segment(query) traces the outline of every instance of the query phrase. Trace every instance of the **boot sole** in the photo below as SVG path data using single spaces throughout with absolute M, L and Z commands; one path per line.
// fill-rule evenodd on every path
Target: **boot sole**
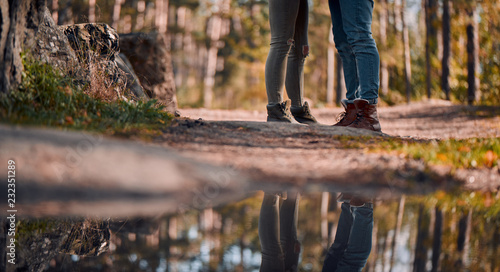
M 285 119 L 284 120 L 282 119 L 267 117 L 267 122 L 274 122 L 289 123 L 294 123 L 291 120 Z

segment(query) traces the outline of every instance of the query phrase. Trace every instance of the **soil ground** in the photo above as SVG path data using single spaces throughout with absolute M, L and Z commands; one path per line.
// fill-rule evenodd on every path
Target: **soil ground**
M 394 138 L 437 139 L 483 137 L 500 137 L 500 107 L 470 107 L 453 105 L 442 101 L 430 101 L 378 109 L 383 133 L 332 126 L 341 108 L 311 109 L 321 125 L 308 126 L 297 124 L 267 123 L 265 111 L 181 109 L 182 118 L 175 119 L 159 136 L 148 142 L 131 139 L 126 140 L 80 132 L 69 132 L 21 127 L 0 126 L 0 161 L 16 160 L 17 177 L 16 189 L 21 215 L 35 216 L 48 215 L 88 215 L 107 216 L 152 215 L 192 208 L 202 208 L 242 198 L 246 193 L 258 190 L 275 191 L 357 191 L 383 198 L 396 197 L 402 193 L 425 194 L 439 189 L 448 190 L 461 189 L 498 191 L 500 187 L 500 168 L 462 169 L 454 170 L 449 167 L 429 165 L 420 160 L 413 160 L 387 152 L 375 152 L 360 148 L 346 148 L 337 136 L 352 136 L 351 141 L 370 141 L 369 136 Z M 5 167 L 0 173 L 7 175 Z
M 500 185 L 500 177 L 497 169 L 463 170 L 450 172 L 450 168 L 424 165 L 422 162 L 405 159 L 394 155 L 370 153 L 362 149 L 346 149 L 341 147 L 332 135 L 377 135 L 387 137 L 409 137 L 419 139 L 439 139 L 481 137 L 500 137 L 500 107 L 472 107 L 453 105 L 446 101 L 433 100 L 407 105 L 380 108 L 379 113 L 383 134 L 372 133 L 365 130 L 331 127 L 342 108 L 311 109 L 319 122 L 326 125 L 312 126 L 293 124 L 259 123 L 266 120 L 266 113 L 262 111 L 188 109 L 181 109 L 181 114 L 197 121 L 178 121 L 156 142 L 174 149 L 184 156 L 222 166 L 230 166 L 249 174 L 257 187 L 267 188 L 270 184 L 282 186 L 298 187 L 302 190 L 315 190 L 319 187 L 330 190 L 339 190 L 352 189 L 351 186 L 365 188 L 385 188 L 388 194 L 398 191 L 423 192 L 458 182 L 467 188 L 477 190 L 496 190 Z

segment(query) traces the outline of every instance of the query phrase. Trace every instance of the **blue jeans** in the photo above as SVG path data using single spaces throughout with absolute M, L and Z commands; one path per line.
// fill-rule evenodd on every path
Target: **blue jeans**
M 373 215 L 373 209 L 367 207 L 351 208 L 349 204 L 343 203 L 341 207 L 342 211 L 339 220 L 336 234 L 334 242 L 329 249 L 326 255 L 322 272 L 360 271 L 361 271 L 366 264 L 371 251 L 372 245 Z
M 349 102 L 357 98 L 366 99 L 372 104 L 377 104 L 379 84 L 379 65 L 380 61 L 377 47 L 372 35 L 371 30 L 373 7 L 374 3 L 373 0 L 329 0 L 329 5 L 333 27 L 334 41 L 342 61 L 347 92 L 346 97 Z
M 265 81 L 269 105 L 283 102 L 283 91 L 285 85 L 287 93 L 292 102 L 292 106 L 303 106 L 304 74 L 304 63 L 309 51 L 307 30 L 308 31 L 308 0 L 269 0 L 269 17 L 271 32 L 271 42 L 265 68 Z

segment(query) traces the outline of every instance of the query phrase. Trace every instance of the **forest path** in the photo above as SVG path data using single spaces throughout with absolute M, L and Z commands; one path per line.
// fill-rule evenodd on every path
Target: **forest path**
M 415 141 L 427 141 L 432 138 L 500 137 L 500 109 L 491 107 L 472 108 L 452 105 L 442 102 L 431 102 L 379 109 L 383 133 L 326 125 L 309 126 L 297 124 L 266 123 L 265 112 L 209 110 L 181 110 L 181 114 L 193 117 L 175 119 L 161 134 L 150 141 L 104 137 L 96 133 L 0 125 L 0 161 L 6 162 L 12 158 L 16 163 L 16 205 L 20 216 L 44 216 L 81 215 L 106 216 L 157 215 L 163 213 L 173 213 L 192 208 L 200 209 L 241 199 L 249 192 L 259 190 L 274 191 L 295 190 L 304 192 L 319 191 L 358 191 L 384 198 L 398 197 L 401 193 L 424 194 L 440 189 L 451 190 L 455 188 L 497 191 L 500 187 L 500 173 L 498 168 L 460 169 L 431 165 L 389 152 L 364 148 L 365 144 L 376 146 L 381 141 L 399 140 L 403 136 L 414 136 Z M 331 125 L 340 108 L 328 109 L 312 109 L 320 121 Z M 7 176 L 7 166 L 0 168 L 0 175 Z M 3 194 L 0 201 L 8 202 Z
M 454 170 L 450 167 L 438 166 L 430 166 L 422 162 L 398 156 L 388 152 L 374 152 L 363 148 L 364 141 L 370 141 L 367 137 L 355 138 L 359 136 L 378 136 L 388 139 L 404 137 L 419 140 L 482 137 L 500 137 L 500 107 L 473 107 L 454 105 L 446 101 L 432 100 L 406 105 L 379 108 L 379 114 L 383 133 L 375 133 L 365 130 L 331 127 L 337 115 L 341 112 L 341 108 L 319 109 L 311 109 L 319 122 L 328 125 L 308 126 L 293 124 L 265 123 L 266 113 L 262 111 L 187 109 L 181 109 L 181 114 L 192 120 L 178 120 L 156 142 L 174 149 L 186 157 L 224 167 L 231 167 L 250 176 L 255 189 L 279 190 L 285 188 L 301 190 L 367 190 L 382 195 L 389 196 L 403 192 L 410 193 L 424 193 L 440 188 L 445 189 L 460 184 L 469 189 L 478 190 L 497 190 L 500 186 L 500 176 L 498 169 Z M 336 135 L 353 136 L 347 145 L 360 145 L 356 148 L 346 148 L 345 141 L 340 141 Z
M 380 107 L 378 110 L 383 133 L 393 136 L 408 136 L 416 138 L 437 139 L 444 139 L 455 138 L 459 139 L 477 137 L 500 137 L 500 107 L 481 107 L 459 105 L 455 105 L 447 101 L 439 100 L 431 100 L 408 104 L 401 105 L 390 107 Z M 267 115 L 265 111 L 225 110 L 190 109 L 180 109 L 181 115 L 193 119 L 199 119 L 215 121 L 253 121 L 264 122 Z M 320 124 L 330 125 L 335 123 L 335 118 L 343 109 L 336 106 L 336 108 L 310 109 Z

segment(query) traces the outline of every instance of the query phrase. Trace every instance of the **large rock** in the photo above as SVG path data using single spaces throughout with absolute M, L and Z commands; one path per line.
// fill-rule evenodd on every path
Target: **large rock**
M 125 54 L 130 61 L 143 87 L 152 97 L 157 99 L 171 112 L 175 112 L 177 109 L 176 89 L 174 80 L 172 62 L 166 37 L 158 33 L 133 33 L 129 34 L 120 34 L 120 51 Z
M 73 49 L 77 54 L 81 62 L 93 61 L 91 60 L 96 57 L 103 60 L 114 61 L 119 51 L 119 41 L 117 32 L 106 24 L 102 23 L 88 23 L 86 24 L 78 24 L 61 26 L 59 27 L 64 33 L 68 39 Z
M 57 27 L 49 11 L 46 7 L 40 16 L 40 20 L 37 27 L 27 28 L 32 34 L 28 34 L 24 43 L 23 49 L 31 53 L 32 57 L 36 57 L 42 62 L 51 64 L 53 66 L 69 73 L 73 73 L 75 69 L 78 65 L 78 61 L 74 52 L 71 48 L 65 34 Z
M 130 89 L 130 90 L 136 97 L 148 100 L 148 98 L 146 95 L 138 77 L 135 73 L 133 67 L 127 57 L 122 53 L 120 53 L 116 59 L 115 61 L 118 66 L 121 70 L 125 72 L 126 80 L 126 87 Z
M 119 54 L 119 40 L 117 32 L 112 28 L 106 24 L 100 23 L 89 23 L 87 24 L 79 24 L 62 26 L 58 27 L 64 32 L 68 39 L 79 60 L 80 65 L 84 67 L 81 77 L 87 82 L 92 82 L 92 78 L 97 71 L 105 71 L 105 73 L 112 83 L 120 86 L 122 90 L 117 90 L 120 95 L 129 91 L 132 96 L 142 99 L 148 99 L 129 61 L 123 54 Z
M 65 35 L 55 27 L 55 24 L 43 0 L 6 1 L 2 0 L 0 6 L 0 92 L 6 92 L 20 84 L 23 67 L 21 57 L 21 53 L 25 51 L 42 61 L 63 69 L 71 69 L 74 65 L 76 61 L 76 56 L 72 51 Z
M 107 84 L 114 87 L 120 95 L 130 89 L 132 97 L 147 99 L 137 77 L 131 67 L 127 67 L 127 61 L 118 56 L 119 51 L 118 34 L 110 27 L 104 24 L 84 24 L 58 27 L 55 23 L 43 0 L 2 1 L 0 3 L 0 92 L 6 92 L 17 87 L 21 82 L 23 67 L 21 56 L 21 52 L 27 52 L 28 56 L 38 61 L 49 64 L 76 79 L 76 83 L 84 85 L 93 82 L 96 72 L 105 74 Z

